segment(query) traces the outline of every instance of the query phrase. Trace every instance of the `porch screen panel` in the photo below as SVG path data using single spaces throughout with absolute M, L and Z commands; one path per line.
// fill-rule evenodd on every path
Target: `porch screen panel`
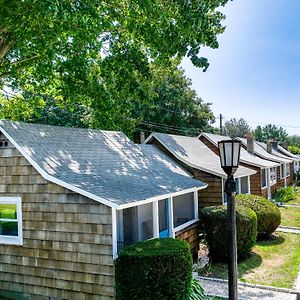
M 248 177 L 243 177 L 240 179 L 241 183 L 241 194 L 248 194 L 249 192 L 249 186 Z
M 138 206 L 138 231 L 139 241 L 142 241 L 147 240 L 153 238 L 153 209 L 152 203 L 147 204 Z
M 194 205 L 194 193 L 190 193 L 178 196 L 177 196 L 173 198 L 173 210 L 174 226 L 175 228 L 194 219 L 195 210 Z

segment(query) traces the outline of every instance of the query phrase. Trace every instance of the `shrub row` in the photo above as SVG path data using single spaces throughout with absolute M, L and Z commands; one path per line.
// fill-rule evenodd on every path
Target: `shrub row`
M 248 207 L 252 209 L 256 213 L 257 217 L 257 233 L 259 238 L 264 237 L 269 235 L 273 233 L 277 229 L 281 222 L 281 216 L 280 211 L 276 205 L 270 201 L 260 196 L 254 195 L 249 195 L 241 194 L 236 197 L 237 203 L 239 205 L 243 205 Z
M 227 208 L 224 206 L 213 206 L 202 209 L 202 217 L 205 230 L 205 238 L 208 244 L 210 257 L 215 261 L 220 261 L 224 262 L 228 260 L 228 250 L 227 237 L 228 233 L 227 226 Z M 237 232 L 237 252 L 239 260 L 245 258 L 255 243 L 257 235 L 257 217 L 252 209 L 242 206 L 238 206 L 236 210 Z
M 280 224 L 281 220 L 281 215 L 277 206 L 270 201 L 262 197 L 254 195 L 246 195 L 242 194 L 237 196 L 236 199 L 237 204 L 236 209 L 237 235 L 237 254 L 239 260 L 244 259 L 249 253 L 254 245 L 257 238 L 268 236 L 275 231 Z M 228 260 L 228 252 L 227 237 L 228 233 L 227 226 L 227 207 L 223 206 L 213 206 L 202 209 L 202 216 L 205 233 L 205 238 L 208 244 L 210 256 L 214 261 L 219 261 L 224 262 Z
M 184 241 L 177 240 L 170 238 L 164 239 L 154 239 L 138 243 L 130 246 L 120 251 L 116 263 L 116 290 L 117 300 L 141 300 L 139 299 L 148 300 L 158 299 L 163 300 L 188 300 L 191 287 L 192 273 L 192 258 L 190 252 L 189 245 Z

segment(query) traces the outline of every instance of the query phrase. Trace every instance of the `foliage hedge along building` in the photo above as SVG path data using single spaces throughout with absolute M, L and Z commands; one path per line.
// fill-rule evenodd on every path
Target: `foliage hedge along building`
M 281 222 L 281 214 L 279 208 L 275 204 L 268 200 L 262 197 L 255 195 L 237 195 L 237 204 L 245 206 L 252 209 L 256 213 L 257 217 L 257 233 L 259 237 L 267 236 L 273 233 L 277 229 Z
M 177 300 L 188 300 L 191 287 L 192 273 L 192 258 L 190 253 L 189 246 L 185 241 L 181 241 L 169 238 L 165 239 L 155 239 L 135 244 L 130 246 L 125 249 L 120 251 L 119 256 L 116 261 L 116 280 L 117 300 L 126 300 L 130 299 L 135 300 L 154 300 L 152 299 L 168 300 L 172 299 Z
M 209 254 L 213 261 L 217 261 L 224 262 L 228 261 L 227 231 L 228 226 L 227 217 L 227 208 L 224 206 L 213 206 L 202 209 L 202 214 L 205 233 L 205 238 L 209 247 Z M 239 260 L 246 258 L 255 243 L 257 235 L 257 218 L 255 212 L 249 208 L 244 206 L 237 206 L 236 209 L 237 233 L 237 254 Z

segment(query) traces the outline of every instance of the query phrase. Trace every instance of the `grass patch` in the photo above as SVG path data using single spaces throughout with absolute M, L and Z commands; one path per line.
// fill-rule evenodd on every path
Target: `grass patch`
M 241 281 L 250 283 L 274 286 L 277 287 L 292 288 L 298 272 L 299 271 L 300 257 L 300 235 L 279 232 L 281 233 L 275 233 L 270 240 L 264 241 L 258 241 L 252 251 L 249 258 L 243 261 L 238 263 L 238 277 Z M 208 276 L 227 279 L 227 264 L 213 263 L 212 262 Z
M 296 199 L 288 202 L 287 204 L 296 204 L 300 205 L 300 189 L 298 186 L 296 189 Z
M 300 227 L 300 208 L 298 207 L 280 207 L 281 217 L 281 225 L 284 226 Z

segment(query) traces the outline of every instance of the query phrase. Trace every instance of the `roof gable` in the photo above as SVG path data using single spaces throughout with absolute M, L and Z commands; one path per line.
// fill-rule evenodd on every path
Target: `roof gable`
M 240 158 L 241 162 L 261 168 L 265 168 L 274 167 L 278 165 L 278 163 L 273 162 L 259 157 L 255 155 L 249 153 L 246 149 L 242 148 L 241 149 Z M 226 136 L 219 135 L 206 133 L 201 133 L 198 138 L 202 137 L 206 138 L 208 140 L 217 147 L 218 146 L 218 142 L 225 139 L 231 139 L 230 137 Z M 243 142 L 242 138 L 237 138 L 239 139 Z M 247 146 L 247 143 L 243 145 Z
M 220 161 L 219 157 L 212 151 L 201 141 L 196 137 L 191 137 L 175 135 L 159 133 L 154 133 L 149 136 L 145 142 L 148 143 L 153 139 L 156 139 L 161 144 L 173 155 L 179 160 L 187 165 L 191 167 L 214 175 L 220 177 L 226 178 L 227 176 L 220 166 Z M 257 172 L 244 167 L 239 167 L 235 174 L 236 177 L 241 177 L 251 175 Z

